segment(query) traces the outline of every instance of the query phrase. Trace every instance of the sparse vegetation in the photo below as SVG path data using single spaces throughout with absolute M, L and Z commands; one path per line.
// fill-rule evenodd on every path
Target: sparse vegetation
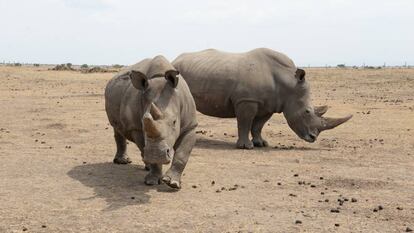
M 345 64 L 338 64 L 337 67 L 340 68 L 346 68 Z
M 76 70 L 72 68 L 72 64 L 70 63 L 66 63 L 68 64 L 63 64 L 57 65 L 53 68 L 52 69 L 52 70 L 61 71 L 71 71 Z
M 83 64 L 79 67 L 82 69 L 87 69 L 90 67 L 86 64 Z
M 34 64 L 33 65 L 33 66 L 38 67 L 41 65 L 37 63 L 36 63 Z
M 101 67 L 97 66 L 93 67 L 84 69 L 81 69 L 81 72 L 84 73 L 102 73 L 113 72 L 117 72 L 117 70 L 114 70 Z
M 115 64 L 111 66 L 116 69 L 120 69 L 124 67 L 123 65 Z
M 380 66 L 374 67 L 376 66 L 365 66 L 364 69 L 382 69 L 382 67 Z

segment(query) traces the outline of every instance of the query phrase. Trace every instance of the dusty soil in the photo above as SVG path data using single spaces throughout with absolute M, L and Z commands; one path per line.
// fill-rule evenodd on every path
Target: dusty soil
M 310 144 L 300 140 L 288 127 L 282 115 L 275 114 L 263 131 L 271 146 L 265 149 L 235 150 L 236 123 L 234 119 L 219 119 L 198 115 L 199 127 L 198 141 L 185 171 L 182 190 L 175 192 L 164 185 L 149 187 L 142 184 L 145 173 L 138 150 L 129 143 L 129 153 L 134 162 L 130 165 L 117 165 L 110 163 L 116 150 L 111 128 L 108 124 L 104 109 L 103 89 L 113 74 L 84 74 L 68 71 L 49 71 L 45 68 L 26 68 L 0 67 L 0 232 L 259 232 L 404 232 L 409 228 L 414 229 L 414 69 L 366 70 L 336 69 L 307 69 L 315 105 L 327 104 L 331 107 L 327 116 L 340 116 L 350 113 L 355 116 L 351 121 L 333 130 L 322 133 L 316 143 Z

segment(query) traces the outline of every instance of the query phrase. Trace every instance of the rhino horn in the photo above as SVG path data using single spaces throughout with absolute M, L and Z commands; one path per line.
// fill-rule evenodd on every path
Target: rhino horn
M 157 120 L 163 117 L 163 114 L 159 108 L 153 103 L 151 103 L 150 112 L 150 113 L 155 121 L 156 120 Z
M 147 113 L 146 113 L 143 118 L 143 125 L 144 131 L 148 137 L 153 138 L 157 138 L 161 136 L 161 133 L 157 127 L 156 123 L 152 117 L 151 114 Z
M 328 118 L 322 117 L 321 125 L 319 128 L 320 131 L 327 130 L 334 128 L 344 123 L 353 117 L 351 116 L 353 115 L 348 115 L 348 116 L 341 118 Z
M 328 109 L 328 106 L 326 105 L 322 105 L 324 106 L 315 106 L 314 109 L 315 114 L 320 117 L 326 113 Z

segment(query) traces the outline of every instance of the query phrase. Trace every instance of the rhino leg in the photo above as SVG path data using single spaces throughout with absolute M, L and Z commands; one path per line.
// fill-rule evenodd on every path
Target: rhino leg
M 126 138 L 122 135 L 115 129 L 114 130 L 114 136 L 117 148 L 117 149 L 113 162 L 117 164 L 126 164 L 131 163 L 131 161 L 128 156 L 126 152 L 127 147 Z
M 175 154 L 173 159 L 172 164 L 168 171 L 163 175 L 162 181 L 172 188 L 181 189 L 181 176 L 189 158 L 191 152 L 195 144 L 196 140 L 196 136 L 195 129 L 193 129 L 180 136 L 176 143 L 175 150 Z
M 253 149 L 254 146 L 252 142 L 250 141 L 249 136 L 250 130 L 252 126 L 253 120 L 255 118 L 258 108 L 258 104 L 254 102 L 241 102 L 235 107 L 235 111 L 237 119 L 238 131 L 238 135 L 237 148 L 242 149 Z
M 149 172 L 145 177 L 145 184 L 148 185 L 156 185 L 160 184 L 160 179 L 162 176 L 162 165 L 160 164 L 149 164 Z
M 261 132 L 262 132 L 263 127 L 267 121 L 271 118 L 272 114 L 267 115 L 258 117 L 257 117 L 253 120 L 253 124 L 251 129 L 251 133 L 253 138 L 252 141 L 255 147 L 266 147 L 268 146 L 268 142 L 262 138 Z
M 138 131 L 135 131 L 131 133 L 132 138 L 137 146 L 141 153 L 142 160 L 144 157 L 144 152 L 145 140 L 143 135 L 142 132 Z M 150 168 L 149 164 L 145 163 L 145 170 L 149 171 L 150 169 Z

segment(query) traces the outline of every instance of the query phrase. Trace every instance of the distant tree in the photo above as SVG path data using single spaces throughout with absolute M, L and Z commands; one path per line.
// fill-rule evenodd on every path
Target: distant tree
M 70 70 L 72 67 L 72 63 L 66 63 L 66 65 Z
M 345 68 L 346 67 L 345 64 L 338 64 L 337 67 L 340 68 Z
M 87 69 L 90 67 L 86 64 L 82 64 L 80 68 L 83 69 Z
M 123 65 L 115 64 L 111 66 L 114 67 L 112 68 L 119 69 L 125 67 Z
M 21 66 L 23 65 L 20 63 L 15 63 L 12 65 L 20 67 Z
M 36 63 L 34 64 L 33 65 L 33 66 L 38 67 L 41 65 Z

